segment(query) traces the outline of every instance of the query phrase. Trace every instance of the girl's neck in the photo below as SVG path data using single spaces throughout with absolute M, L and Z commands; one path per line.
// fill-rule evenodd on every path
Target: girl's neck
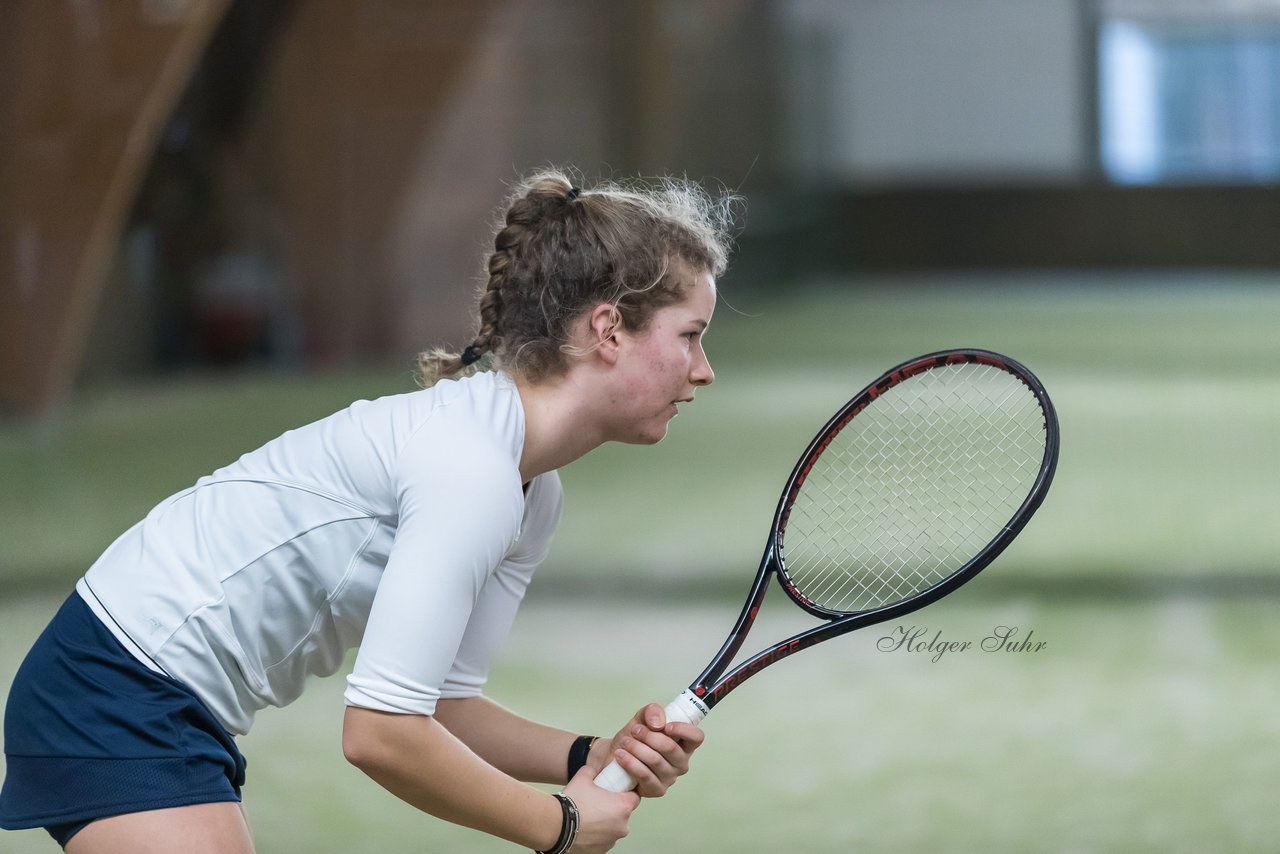
M 604 432 L 592 415 L 590 396 L 580 378 L 572 372 L 540 383 L 532 383 L 517 376 L 515 381 L 524 413 L 525 433 L 519 473 L 525 482 L 540 474 L 560 468 L 585 455 L 605 441 Z

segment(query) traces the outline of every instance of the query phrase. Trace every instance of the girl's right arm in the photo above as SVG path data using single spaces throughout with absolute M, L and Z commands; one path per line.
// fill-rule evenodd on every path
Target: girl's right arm
M 534 850 L 546 850 L 555 844 L 562 825 L 562 810 L 555 797 L 519 782 L 485 762 L 429 715 L 396 714 L 349 706 L 344 720 L 343 747 L 348 760 L 393 794 L 418 808 L 444 820 L 477 829 Z M 636 793 L 613 794 L 593 786 L 589 769 L 579 774 L 566 790 L 577 803 L 581 817 L 581 829 L 573 851 L 588 854 L 608 851 L 627 831 L 628 819 L 640 800 Z

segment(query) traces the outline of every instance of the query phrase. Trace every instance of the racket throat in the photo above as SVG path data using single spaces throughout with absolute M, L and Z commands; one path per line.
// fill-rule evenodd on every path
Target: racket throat
M 740 650 L 757 616 L 768 589 L 769 580 L 776 574 L 775 545 L 771 536 L 750 591 L 735 624 L 722 646 L 705 669 L 692 684 L 689 690 L 701 697 L 709 697 L 710 688 L 729 666 Z M 708 708 L 716 703 L 714 699 L 708 704 Z
M 710 707 L 697 696 L 693 689 L 686 689 L 665 707 L 665 712 L 668 722 L 683 722 L 698 725 L 709 713 Z

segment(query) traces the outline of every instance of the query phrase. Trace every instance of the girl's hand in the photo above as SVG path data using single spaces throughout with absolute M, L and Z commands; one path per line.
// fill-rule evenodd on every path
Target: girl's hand
M 570 850 L 571 854 L 598 854 L 609 851 L 619 839 L 627 835 L 629 818 L 639 804 L 640 798 L 637 792 L 613 793 L 597 787 L 593 781 L 596 771 L 588 765 L 580 770 L 563 790 L 572 799 L 579 810 L 580 826 L 576 841 Z
M 643 797 L 659 797 L 665 794 L 679 776 L 688 772 L 690 756 L 703 742 L 705 734 L 697 725 L 666 721 L 663 707 L 657 704 L 648 704 L 638 711 L 610 742 L 600 738 L 593 747 L 587 764 L 597 772 L 614 759 L 636 780 L 636 792 Z

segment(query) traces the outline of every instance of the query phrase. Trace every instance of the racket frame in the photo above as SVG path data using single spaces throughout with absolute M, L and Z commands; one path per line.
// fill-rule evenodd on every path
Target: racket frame
M 782 659 L 825 640 L 913 612 L 954 591 L 991 563 L 1014 539 L 1042 503 L 1055 473 L 1059 449 L 1059 430 L 1056 411 L 1042 384 L 1027 368 L 1015 360 L 987 350 L 964 348 L 939 351 L 902 362 L 865 387 L 834 414 L 810 443 L 790 475 L 779 502 L 760 565 L 744 605 L 724 644 L 682 696 L 692 695 L 705 707 L 704 714 L 751 676 Z M 1045 416 L 1045 451 L 1037 477 L 1027 495 L 1010 520 L 990 542 L 959 569 L 912 597 L 868 610 L 848 614 L 823 608 L 805 597 L 787 577 L 781 549 L 792 504 L 816 460 L 840 431 L 881 395 L 911 377 L 935 368 L 968 363 L 983 364 L 1004 370 L 1021 380 L 1035 395 Z M 772 644 L 724 673 L 743 645 L 767 593 L 771 577 L 776 579 L 788 596 L 807 612 L 827 621 Z

